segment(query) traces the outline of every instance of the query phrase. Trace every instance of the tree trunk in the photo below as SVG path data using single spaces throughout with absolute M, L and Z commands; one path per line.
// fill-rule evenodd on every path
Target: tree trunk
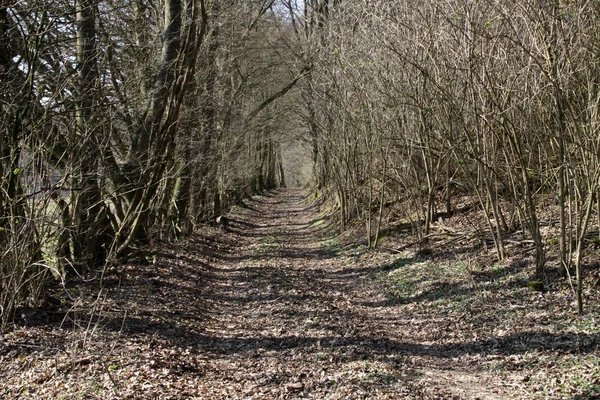
M 135 166 L 145 168 L 151 154 L 151 147 L 161 128 L 161 123 L 174 82 L 176 61 L 181 45 L 182 8 L 180 0 L 166 0 L 164 4 L 164 26 L 163 43 L 160 67 L 155 82 L 152 100 L 145 118 L 141 121 L 133 138 L 131 155 Z
M 75 231 L 73 247 L 73 256 L 80 265 L 88 267 L 97 267 L 103 265 L 106 256 L 102 240 L 104 232 L 97 232 L 106 229 L 106 220 L 103 216 L 103 205 L 98 180 L 98 167 L 97 153 L 103 144 L 100 129 L 95 125 L 93 111 L 96 101 L 96 86 L 98 77 L 96 44 L 95 2 L 90 0 L 76 0 L 77 39 L 78 87 L 75 104 L 76 108 L 76 128 L 72 146 L 79 151 L 74 153 L 75 158 L 72 162 L 77 164 L 73 165 L 74 170 L 79 172 L 75 178 L 74 187 L 80 187 L 81 191 L 73 191 L 72 208 Z
M 278 140 L 276 152 L 277 150 L 277 162 L 279 174 L 279 187 L 284 188 L 286 187 L 285 173 L 282 156 L 281 148 L 281 144 Z
M 124 256 L 132 241 L 136 240 L 144 242 L 148 240 L 148 218 L 150 214 L 150 200 L 156 192 L 158 184 L 166 167 L 165 163 L 170 159 L 169 148 L 169 141 L 164 137 L 176 129 L 175 121 L 163 123 L 163 119 L 175 82 L 177 59 L 181 45 L 180 39 L 182 22 L 181 9 L 181 0 L 166 0 L 164 7 L 164 24 L 165 28 L 160 68 L 156 78 L 153 97 L 147 111 L 146 116 L 141 120 L 133 137 L 129 163 L 126 167 L 129 179 L 133 187 L 129 195 L 131 199 L 124 219 L 119 227 L 118 238 L 111 248 L 117 257 Z

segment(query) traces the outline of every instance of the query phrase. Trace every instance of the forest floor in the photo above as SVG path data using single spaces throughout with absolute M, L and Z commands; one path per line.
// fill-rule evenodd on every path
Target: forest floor
M 388 233 L 381 250 L 372 251 L 334 234 L 330 218 L 300 190 L 280 190 L 256 197 L 230 212 L 230 224 L 224 229 L 212 225 L 188 241 L 166 245 L 150 262 L 127 264 L 122 270 L 107 277 L 102 291 L 95 282 L 76 281 L 54 291 L 53 297 L 61 302 L 43 309 L 20 310 L 18 320 L 0 336 L 0 398 L 107 399 L 467 399 L 598 398 L 600 383 L 598 288 L 588 284 L 586 316 L 579 318 L 573 312 L 573 297 L 567 282 L 547 283 L 547 292 L 528 291 L 527 278 L 531 271 L 524 256 L 498 263 L 467 240 L 450 234 L 433 239 L 427 251 L 410 249 L 408 235 Z

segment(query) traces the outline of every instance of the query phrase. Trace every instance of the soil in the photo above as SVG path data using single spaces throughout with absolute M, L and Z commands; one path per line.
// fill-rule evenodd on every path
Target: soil
M 500 266 L 473 261 L 464 255 L 436 259 L 437 246 L 429 257 L 418 256 L 389 239 L 379 251 L 369 251 L 335 234 L 331 221 L 302 189 L 273 191 L 247 201 L 228 215 L 227 225 L 204 227 L 193 239 L 166 245 L 147 262 L 131 263 L 108 274 L 100 291 L 96 281 L 77 280 L 53 292 L 54 304 L 42 309 L 21 309 L 13 327 L 2 334 L 0 345 L 0 398 L 199 399 L 483 399 L 594 398 L 599 381 L 597 313 L 573 322 L 571 293 L 565 288 L 551 288 L 551 293 L 531 292 L 520 280 L 522 267 L 514 259 Z M 586 295 L 597 302 L 597 290 Z

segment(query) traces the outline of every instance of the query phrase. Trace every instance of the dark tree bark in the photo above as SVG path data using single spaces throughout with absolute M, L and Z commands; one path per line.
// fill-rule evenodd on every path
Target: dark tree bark
M 102 242 L 103 232 L 107 227 L 108 223 L 103 213 L 103 205 L 100 189 L 98 185 L 98 164 L 97 153 L 103 142 L 100 131 L 95 125 L 93 112 L 96 101 L 96 88 L 98 77 L 96 41 L 95 2 L 90 0 L 76 0 L 76 19 L 77 27 L 76 50 L 78 77 L 76 97 L 76 126 L 75 135 L 71 141 L 72 148 L 79 150 L 74 153 L 75 157 L 72 161 L 74 168 L 78 173 L 74 181 L 74 186 L 82 190 L 73 191 L 72 202 L 73 222 L 75 226 L 73 238 L 73 256 L 78 263 L 87 267 L 95 267 L 103 264 L 106 256 Z

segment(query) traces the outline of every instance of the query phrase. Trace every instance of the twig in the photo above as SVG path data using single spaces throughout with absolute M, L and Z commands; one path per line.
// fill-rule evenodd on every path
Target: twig
M 2 343 L 4 343 L 4 344 L 30 348 L 42 348 L 46 350 L 50 350 L 61 351 L 61 349 L 56 348 L 52 347 L 48 347 L 39 345 L 30 344 L 21 342 L 7 341 Z
M 85 357 L 76 359 L 59 366 L 56 367 L 56 370 L 60 372 L 66 372 L 71 370 L 76 366 L 80 366 L 87 365 L 91 363 L 93 358 L 92 356 L 88 356 L 90 357 Z
M 107 355 L 108 356 L 110 356 L 114 350 L 123 332 L 127 316 L 127 311 L 125 311 L 122 322 L 121 326 L 116 339 L 113 343 Z M 102 364 L 108 375 L 113 385 L 115 392 L 116 393 L 120 388 L 119 384 L 118 383 L 114 378 L 112 375 L 109 366 L 108 368 L 103 360 Z
M 103 361 L 101 361 L 103 367 L 107 373 L 109 378 L 111 381 L 113 385 L 115 392 L 116 393 L 119 389 L 120 388 L 118 383 L 114 378 L 112 375 L 109 367 L 107 367 L 106 363 Z
M 454 230 L 447 230 L 443 228 L 447 232 L 437 232 L 431 233 L 422 237 L 418 239 L 405 244 L 401 246 L 396 249 L 386 248 L 381 248 L 389 251 L 400 254 L 402 251 L 419 243 L 426 239 L 433 238 L 433 237 L 445 235 L 449 233 L 457 236 L 452 238 L 444 243 L 451 243 L 451 242 L 462 238 L 467 236 L 467 234 L 463 232 L 458 232 Z

